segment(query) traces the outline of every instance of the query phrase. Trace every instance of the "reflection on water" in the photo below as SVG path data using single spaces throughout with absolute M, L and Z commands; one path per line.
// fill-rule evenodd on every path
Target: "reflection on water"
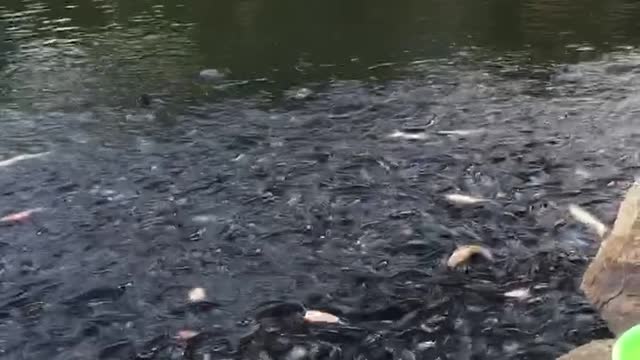
M 84 85 L 78 79 L 107 77 L 116 84 L 89 84 L 90 89 L 125 86 L 132 90 L 154 91 L 175 85 L 184 91 L 200 93 L 204 89 L 190 89 L 185 83 L 197 67 L 228 69 L 236 80 L 265 79 L 282 87 L 305 81 L 336 79 L 362 79 L 391 76 L 403 68 L 396 66 L 374 67 L 381 63 L 403 63 L 428 58 L 445 58 L 464 49 L 479 47 L 499 55 L 508 52 L 524 52 L 523 62 L 559 62 L 589 59 L 617 47 L 635 46 L 640 29 L 636 21 L 640 5 L 632 1 L 511 1 L 495 0 L 473 1 L 406 1 L 402 5 L 392 6 L 383 1 L 330 1 L 314 4 L 286 1 L 247 0 L 239 1 L 192 1 L 188 3 L 169 1 L 135 2 L 120 0 L 47 2 L 11 0 L 0 6 L 0 12 L 5 38 L 3 56 L 12 64 L 5 71 L 9 74 L 22 69 L 64 72 L 85 70 L 96 75 L 81 73 L 61 75 L 56 79 L 38 78 L 30 81 L 51 83 L 63 88 Z
M 638 133 L 635 119 L 640 103 L 637 4 L 631 1 L 408 0 L 396 5 L 377 0 L 308 2 L 254 0 L 232 1 L 4 0 L 0 6 L 0 164 L 0 261 L 0 357 L 11 359 L 419 359 L 551 359 L 574 346 L 610 334 L 577 288 L 579 277 L 596 246 L 593 235 L 567 218 L 566 206 L 575 202 L 611 222 L 620 195 L 639 170 Z M 477 263 L 465 272 L 447 270 L 445 261 L 457 245 L 472 243 L 490 247 L 495 263 Z M 346 323 L 316 326 L 302 322 L 305 308 L 337 314 Z M 488 200 L 469 206 L 449 203 L 446 194 L 462 194 Z M 192 288 L 201 288 L 205 301 L 190 303 L 187 296 Z

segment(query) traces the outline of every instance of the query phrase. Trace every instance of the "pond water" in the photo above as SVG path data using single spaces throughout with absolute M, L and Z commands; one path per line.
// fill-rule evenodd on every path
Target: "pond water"
M 248 0 L 241 1 L 5 0 L 0 8 L 0 216 L 31 209 L 28 219 L 0 223 L 0 357 L 8 359 L 474 359 L 552 359 L 577 345 L 611 335 L 579 290 L 580 277 L 598 245 L 596 235 L 567 217 L 567 204 L 580 204 L 611 224 L 621 195 L 639 171 L 640 56 L 640 4 L 633 1 L 481 0 L 327 1 L 319 2 Z M 457 245 L 482 244 L 492 250 L 495 262 L 480 261 L 466 270 L 448 270 L 445 261 Z M 323 310 L 342 317 L 342 324 L 306 324 L 301 317 L 305 309 Z M 481 205 L 461 206 L 445 201 L 452 192 L 490 199 Z M 206 302 L 189 303 L 187 294 L 194 286 L 206 289 Z M 505 293 L 525 288 L 532 294 L 526 299 L 509 298 Z M 175 337 L 184 330 L 200 333 L 187 341 Z

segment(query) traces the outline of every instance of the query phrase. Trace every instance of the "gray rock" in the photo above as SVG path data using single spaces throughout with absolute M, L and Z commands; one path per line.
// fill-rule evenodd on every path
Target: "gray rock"
M 603 240 L 597 253 L 585 272 L 581 284 L 581 288 L 591 303 L 599 312 L 611 331 L 618 336 L 636 324 L 640 323 L 640 303 L 637 298 L 640 291 L 640 230 L 640 184 L 635 183 L 631 186 L 619 207 L 618 214 L 614 225 L 607 237 Z

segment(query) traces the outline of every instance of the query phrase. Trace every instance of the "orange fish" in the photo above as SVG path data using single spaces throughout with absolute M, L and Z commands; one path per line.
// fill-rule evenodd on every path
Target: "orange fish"
M 35 209 L 30 209 L 7 215 L 1 218 L 0 217 L 0 222 L 19 222 L 28 220 L 31 216 L 34 213 L 43 211 L 45 209 L 39 208 L 33 208 Z
M 466 263 L 475 255 L 479 255 L 490 261 L 494 260 L 490 250 L 484 247 L 477 245 L 464 245 L 457 248 L 450 257 L 447 262 L 448 267 L 453 268 Z

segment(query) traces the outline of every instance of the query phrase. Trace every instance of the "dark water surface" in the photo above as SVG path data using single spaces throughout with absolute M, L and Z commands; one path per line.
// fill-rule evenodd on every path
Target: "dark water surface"
M 47 154 L 0 166 L 0 216 L 28 209 L 39 209 L 28 221 L 0 225 L 0 359 L 443 359 L 552 359 L 576 345 L 610 335 L 578 289 L 580 275 L 598 245 L 594 235 L 566 217 L 566 204 L 579 203 L 611 223 L 620 196 L 639 170 L 640 54 L 640 3 L 633 1 L 468 0 L 448 1 L 261 1 L 3 0 L 0 6 L 0 161 L 24 154 Z M 495 264 L 479 263 L 466 271 L 448 271 L 443 263 L 457 244 L 480 243 L 494 250 Z M 328 311 L 345 319 L 341 325 L 306 325 L 300 320 L 304 308 Z M 444 200 L 448 193 L 472 194 L 493 200 L 482 206 L 453 206 Z M 197 285 L 207 290 L 205 303 L 188 303 L 187 292 Z M 525 300 L 505 298 L 504 292 L 528 287 L 533 295 Z M 180 329 L 202 332 L 186 343 L 174 338 Z M 219 69 L 225 79 L 201 79 L 200 70 Z M 151 104 L 138 101 L 140 94 L 150 94 Z

